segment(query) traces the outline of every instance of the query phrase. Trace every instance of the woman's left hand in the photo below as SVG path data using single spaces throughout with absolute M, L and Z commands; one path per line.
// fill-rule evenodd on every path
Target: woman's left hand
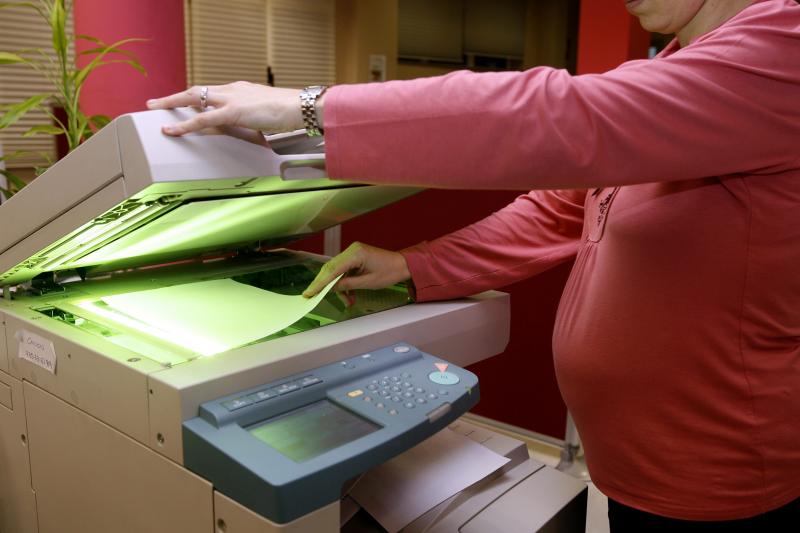
M 277 88 L 241 81 L 225 85 L 207 86 L 206 101 L 207 109 L 188 121 L 163 126 L 163 132 L 169 135 L 178 136 L 210 127 L 242 127 L 272 133 L 291 131 L 303 128 L 303 121 L 299 96 L 300 90 Z M 185 91 L 161 98 L 147 101 L 147 108 L 152 109 L 166 109 L 188 106 L 200 107 L 202 87 L 196 86 Z

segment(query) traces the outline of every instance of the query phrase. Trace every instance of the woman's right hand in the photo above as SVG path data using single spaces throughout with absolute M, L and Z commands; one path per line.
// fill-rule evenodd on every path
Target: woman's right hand
M 338 292 L 343 292 L 354 289 L 381 289 L 411 278 L 405 258 L 401 253 L 387 250 L 356 242 L 350 245 L 345 251 L 334 257 L 325 264 L 317 276 L 303 293 L 304 297 L 311 298 L 340 274 L 345 274 L 333 288 Z

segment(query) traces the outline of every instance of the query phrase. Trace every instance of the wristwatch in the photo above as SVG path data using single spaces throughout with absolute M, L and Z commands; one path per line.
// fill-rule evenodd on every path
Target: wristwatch
M 308 86 L 301 90 L 299 97 L 301 101 L 301 109 L 303 117 L 304 126 L 309 137 L 318 136 L 322 135 L 322 128 L 319 122 L 316 110 L 316 101 L 325 91 L 328 87 L 319 85 Z

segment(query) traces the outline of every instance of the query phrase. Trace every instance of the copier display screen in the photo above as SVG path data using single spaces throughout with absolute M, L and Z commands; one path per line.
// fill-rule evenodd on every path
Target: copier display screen
M 304 462 L 380 429 L 380 426 L 341 408 L 327 400 L 322 400 L 250 427 L 248 431 L 254 436 L 290 459 L 298 463 Z

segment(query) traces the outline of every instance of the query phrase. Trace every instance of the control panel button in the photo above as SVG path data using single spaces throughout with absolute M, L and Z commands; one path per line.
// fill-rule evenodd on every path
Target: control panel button
M 429 373 L 428 377 L 429 380 L 439 385 L 454 385 L 458 383 L 460 379 L 457 375 L 451 372 L 444 372 L 437 371 Z
M 323 382 L 322 381 L 321 379 L 314 376 L 306 376 L 299 381 L 299 385 L 304 388 L 313 385 Z
M 393 348 L 394 353 L 407 353 L 410 351 L 410 347 L 406 346 L 398 346 Z
M 300 384 L 294 383 L 288 383 L 278 386 L 275 390 L 279 395 L 283 395 L 300 389 Z
M 415 408 L 415 404 L 412 402 L 406 402 L 404 405 L 405 408 L 411 409 Z
M 372 402 L 373 400 L 371 396 L 366 396 L 362 399 L 366 402 Z
M 395 409 L 390 409 L 388 412 L 389 415 L 397 415 L 398 413 L 399 412 Z
M 443 396 L 445 396 L 449 394 L 449 393 L 447 390 L 441 389 L 437 391 L 438 395 Z
M 391 398 L 393 402 L 400 402 L 403 400 L 398 396 L 394 396 Z
M 364 391 L 360 389 L 356 389 L 347 393 L 347 396 L 351 398 L 355 398 L 364 394 Z
M 254 403 L 256 403 L 270 399 L 278 396 L 277 392 L 273 390 L 262 390 L 247 396 L 247 398 L 251 399 Z
M 253 400 L 245 397 L 238 398 L 221 403 L 228 411 L 233 411 L 245 407 L 254 403 Z
M 369 384 L 367 387 L 368 390 L 373 391 L 377 390 L 378 386 L 374 384 Z
M 426 392 L 425 389 L 418 387 L 415 390 L 416 393 L 422 394 Z
M 379 402 L 375 404 L 375 407 L 379 409 L 383 409 L 385 406 L 385 404 L 381 402 Z
M 418 398 L 417 397 L 416 402 L 419 404 L 423 404 L 427 403 L 427 400 L 424 398 L 420 398 L 422 397 Z

